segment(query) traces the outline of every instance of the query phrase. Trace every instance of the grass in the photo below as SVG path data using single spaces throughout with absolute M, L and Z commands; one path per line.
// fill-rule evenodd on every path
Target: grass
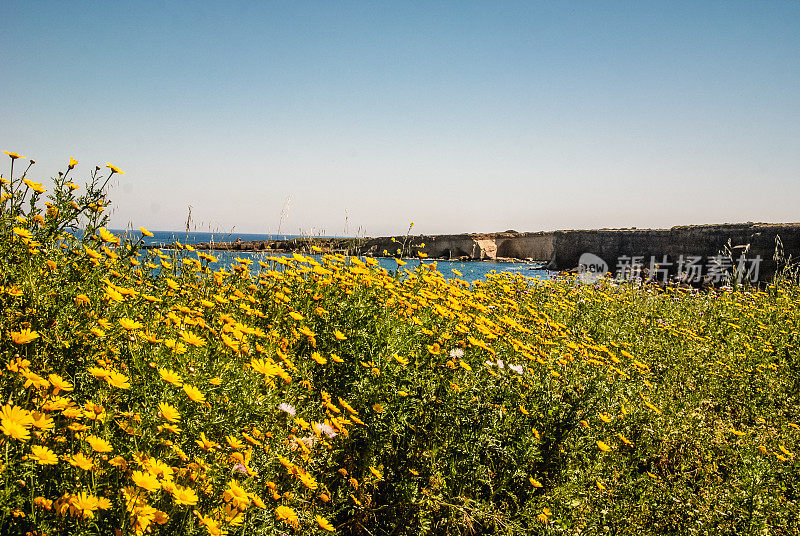
M 0 411 L 0 531 L 4 534 L 343 534 L 796 534 L 798 530 L 800 288 L 782 279 L 765 288 L 693 292 L 603 281 L 582 286 L 569 277 L 548 282 L 499 274 L 472 286 L 429 265 L 403 277 L 358 259 L 341 256 L 241 259 L 232 267 L 219 266 L 212 255 L 185 249 L 141 251 L 105 230 L 105 179 L 95 172 L 80 190 L 67 181 L 70 168 L 46 188 L 11 174 L 5 179 L 0 217 L 0 387 L 5 404 Z M 86 229 L 81 240 L 66 232 L 77 224 Z

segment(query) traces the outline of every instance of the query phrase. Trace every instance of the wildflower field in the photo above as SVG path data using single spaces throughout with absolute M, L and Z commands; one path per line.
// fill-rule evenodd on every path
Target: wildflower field
M 582 286 L 570 278 L 542 281 L 499 274 L 471 285 L 428 264 L 406 275 L 379 268 L 374 261 L 325 254 L 321 261 L 298 254 L 222 266 L 213 256 L 179 244 L 168 251 L 144 250 L 106 230 L 106 184 L 118 167 L 95 168 L 84 184 L 73 178 L 76 160 L 45 186 L 28 178 L 32 168 L 22 156 L 8 152 L 13 167 L 3 178 L 0 223 L 0 403 L 0 534 L 312 534 L 405 535 L 428 534 L 797 534 L 800 530 L 800 287 L 784 279 L 763 288 L 699 292 L 607 282 Z

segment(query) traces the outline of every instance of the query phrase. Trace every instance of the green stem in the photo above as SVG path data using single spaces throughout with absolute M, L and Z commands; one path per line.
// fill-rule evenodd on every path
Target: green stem
M 9 442 L 7 439 L 5 442 L 4 470 L 3 472 L 5 476 L 3 506 L 4 504 L 4 518 L 7 518 L 9 513 L 8 510 L 9 486 L 9 477 L 11 472 L 8 466 L 8 452 Z
M 28 171 L 31 167 L 34 164 L 31 162 L 25 170 L 20 178 L 20 182 L 24 181 Z M 19 206 L 20 210 L 22 208 L 22 204 L 24 201 L 24 199 L 27 194 L 28 188 L 26 184 L 26 189 L 20 201 Z M 12 210 L 13 208 L 13 197 L 12 199 Z M 12 163 L 12 168 L 13 166 L 13 161 Z
M 11 194 L 10 201 L 11 201 L 10 206 L 11 211 L 10 215 L 13 216 L 14 210 L 14 190 L 13 171 L 15 159 L 12 158 L 11 162 L 10 181 L 10 196 Z
M 28 488 L 29 492 L 30 510 L 30 518 L 36 526 L 36 509 L 34 505 L 34 483 L 33 474 L 31 473 L 29 480 Z
M 100 188 L 100 193 L 102 193 L 109 181 L 112 176 L 113 176 L 114 172 L 113 170 L 111 173 L 106 179 L 103 184 Z

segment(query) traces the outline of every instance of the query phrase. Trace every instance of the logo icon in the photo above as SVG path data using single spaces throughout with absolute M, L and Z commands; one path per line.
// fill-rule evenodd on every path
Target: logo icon
M 578 274 L 578 280 L 587 284 L 595 283 L 608 272 L 608 264 L 600 257 L 591 253 L 584 253 L 579 257 Z

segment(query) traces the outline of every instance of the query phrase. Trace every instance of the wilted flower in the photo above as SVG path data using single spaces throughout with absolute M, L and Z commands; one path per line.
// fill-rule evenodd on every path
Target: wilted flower
M 282 411 L 283 411 L 292 416 L 295 416 L 296 412 L 296 410 L 291 404 L 284 402 L 283 402 L 277 407 Z
M 326 423 L 315 423 L 311 426 L 318 432 L 325 435 L 330 438 L 334 438 L 337 434 L 334 428 L 330 424 Z
M 449 356 L 452 358 L 461 359 L 464 355 L 464 350 L 461 348 L 454 348 L 450 351 Z
M 523 374 L 524 367 L 522 365 L 518 365 L 508 364 L 509 368 L 518 374 Z

